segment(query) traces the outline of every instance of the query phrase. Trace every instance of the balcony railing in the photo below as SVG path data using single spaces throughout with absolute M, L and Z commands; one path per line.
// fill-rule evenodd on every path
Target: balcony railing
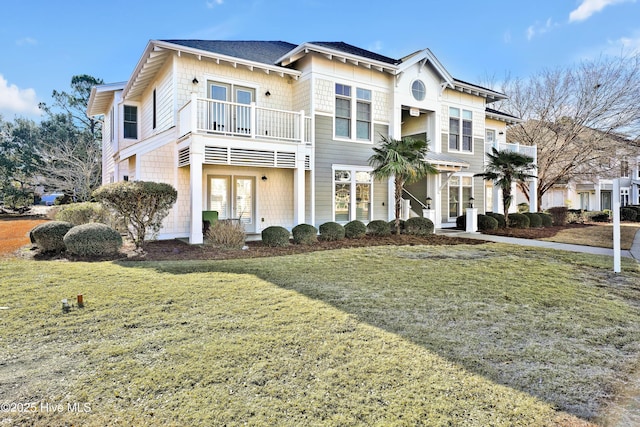
M 493 147 L 500 151 L 508 150 L 511 151 L 526 155 L 533 158 L 535 163 L 537 163 L 537 146 L 531 146 L 523 145 L 516 143 L 506 143 L 494 141 L 495 142 L 485 142 L 485 153 L 491 153 Z
M 299 143 L 312 143 L 312 121 L 310 117 L 305 117 L 303 111 L 298 112 L 259 107 L 255 103 L 244 104 L 194 97 L 184 106 L 179 110 L 179 131 L 181 136 L 191 132 L 206 134 L 216 134 L 229 136 Z

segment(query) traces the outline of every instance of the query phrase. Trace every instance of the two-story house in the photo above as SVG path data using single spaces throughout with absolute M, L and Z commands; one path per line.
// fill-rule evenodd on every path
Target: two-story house
M 406 195 L 414 215 L 429 214 L 438 227 L 454 222 L 471 202 L 483 210 L 490 188 L 473 174 L 483 171 L 485 142 L 498 143 L 508 124 L 517 119 L 486 108 L 504 94 L 453 78 L 428 48 L 397 60 L 341 42 L 311 42 L 298 45 L 280 41 L 150 40 L 127 82 L 97 86 L 92 90 L 87 113 L 91 116 L 103 115 L 103 183 L 125 180 L 147 180 L 169 183 L 178 190 L 178 199 L 158 238 L 188 238 L 191 243 L 202 243 L 202 211 L 217 210 L 219 218 L 239 218 L 248 234 L 256 234 L 271 224 L 290 228 L 301 223 L 319 225 L 330 220 L 343 223 L 354 220 L 394 219 L 393 183 L 373 180 L 368 160 L 380 135 L 427 138 L 431 150 L 426 159 L 441 172 L 409 187 Z

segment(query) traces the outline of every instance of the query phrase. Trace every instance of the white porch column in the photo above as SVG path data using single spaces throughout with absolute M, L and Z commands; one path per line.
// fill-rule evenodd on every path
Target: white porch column
M 502 192 L 500 187 L 494 181 L 492 188 L 492 212 L 495 213 L 503 213 L 502 210 Z
M 303 150 L 299 150 L 297 154 L 296 167 L 294 170 L 294 195 L 293 199 L 294 207 L 294 225 L 305 223 L 305 159 Z
M 474 233 L 478 231 L 477 218 L 478 213 L 478 209 L 476 208 L 467 208 L 466 211 L 466 226 L 465 231 L 467 232 Z
M 595 205 L 594 203 L 595 208 L 594 210 L 598 211 L 602 211 L 601 202 L 601 186 L 600 181 L 599 179 L 595 187 Z
M 538 211 L 537 188 L 538 182 L 537 178 L 534 178 L 530 181 L 529 186 L 529 194 L 530 208 L 529 212 L 530 212 L 534 213 Z
M 200 141 L 194 140 L 191 145 L 190 150 L 190 188 L 191 222 L 189 241 L 190 244 L 203 244 L 203 238 L 202 227 L 203 223 L 202 219 L 203 203 L 203 173 L 202 168 L 204 157 L 204 146 Z

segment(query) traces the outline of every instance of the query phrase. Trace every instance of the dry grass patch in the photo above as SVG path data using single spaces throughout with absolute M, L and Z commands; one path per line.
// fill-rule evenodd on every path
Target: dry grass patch
M 540 240 L 580 245 L 608 248 L 613 248 L 613 224 L 599 224 L 578 228 L 568 228 L 560 231 L 555 235 L 551 237 L 541 238 Z M 635 235 L 640 229 L 640 223 L 623 223 L 621 226 L 621 249 L 628 250 L 631 248 Z
M 30 243 L 29 236 L 29 231 L 47 220 L 41 219 L 7 218 L 0 218 L 0 258 L 9 256 L 11 255 L 20 248 Z
M 0 262 L 0 306 L 10 307 L 0 312 L 1 339 L 0 394 L 4 402 L 85 403 L 90 405 L 91 413 L 43 412 L 2 414 L 9 424 L 47 425 L 417 425 L 520 426 L 581 425 L 572 414 L 588 418 L 597 415 L 623 378 L 633 370 L 640 354 L 639 271 L 623 259 L 624 274 L 612 276 L 603 258 L 494 244 L 490 245 L 379 247 L 326 251 L 289 256 L 228 261 L 87 263 L 15 261 Z M 87 307 L 63 315 L 59 300 L 83 293 Z

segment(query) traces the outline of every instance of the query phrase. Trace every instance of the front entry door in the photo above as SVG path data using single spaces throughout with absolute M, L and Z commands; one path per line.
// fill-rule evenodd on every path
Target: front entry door
M 244 225 L 245 232 L 250 233 L 255 232 L 255 198 L 254 194 L 255 188 L 255 177 L 229 176 L 211 176 L 209 179 L 209 210 L 218 211 L 218 218 L 222 220 L 227 219 L 237 220 Z

